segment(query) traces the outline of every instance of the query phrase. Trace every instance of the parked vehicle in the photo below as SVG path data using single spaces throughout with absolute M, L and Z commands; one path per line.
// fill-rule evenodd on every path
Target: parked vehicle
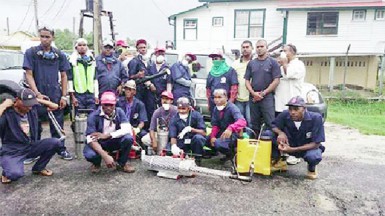
M 8 50 L 0 49 L 0 80 L 9 80 L 13 81 L 17 83 L 22 83 L 20 82 L 24 81 L 25 76 L 25 72 L 22 67 L 24 55 L 21 51 Z

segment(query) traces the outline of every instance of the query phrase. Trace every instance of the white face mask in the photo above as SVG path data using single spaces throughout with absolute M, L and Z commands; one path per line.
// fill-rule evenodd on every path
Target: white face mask
M 280 54 L 280 58 L 287 58 L 287 55 L 283 50 Z
M 165 109 L 163 110 L 167 110 L 166 111 L 170 109 L 170 104 L 162 104 L 162 107 Z
M 179 114 L 180 118 L 184 120 L 187 120 L 188 116 L 188 114 Z
M 165 57 L 162 55 L 160 55 L 156 57 L 156 62 L 159 64 L 163 63 L 165 61 Z
M 188 62 L 186 59 L 183 59 L 181 62 L 183 66 L 188 66 L 189 63 Z
M 226 107 L 223 105 L 221 106 L 216 106 L 216 108 L 220 111 L 221 111 Z

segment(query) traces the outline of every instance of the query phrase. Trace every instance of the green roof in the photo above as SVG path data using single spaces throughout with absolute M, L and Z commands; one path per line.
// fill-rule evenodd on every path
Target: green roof
M 180 15 L 194 11 L 207 6 L 207 3 L 206 3 L 202 5 L 188 10 L 186 11 L 181 12 L 176 14 L 174 14 L 168 17 L 169 19 L 173 19 L 178 16 Z

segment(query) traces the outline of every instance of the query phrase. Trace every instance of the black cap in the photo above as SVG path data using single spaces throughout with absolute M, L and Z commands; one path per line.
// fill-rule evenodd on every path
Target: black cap
M 34 92 L 30 89 L 26 88 L 22 88 L 17 94 L 17 96 L 21 101 L 22 99 L 23 105 L 31 107 L 32 106 L 39 104 L 36 98 L 36 96 Z
M 285 105 L 288 106 L 304 107 L 305 107 L 305 103 L 306 104 L 303 98 L 299 96 L 294 96 L 296 97 L 291 98 L 287 104 Z

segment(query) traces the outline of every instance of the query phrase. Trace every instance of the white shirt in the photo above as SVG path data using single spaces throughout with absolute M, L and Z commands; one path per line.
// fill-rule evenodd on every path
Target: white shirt
M 302 92 L 302 88 L 304 80 L 306 73 L 306 69 L 304 63 L 297 58 L 292 59 L 287 66 L 286 75 L 284 72 L 283 66 L 281 66 L 281 73 L 282 77 L 280 78 L 280 82 L 275 91 L 275 112 L 281 112 L 287 109 L 285 105 L 291 98 L 297 96 L 301 96 Z

